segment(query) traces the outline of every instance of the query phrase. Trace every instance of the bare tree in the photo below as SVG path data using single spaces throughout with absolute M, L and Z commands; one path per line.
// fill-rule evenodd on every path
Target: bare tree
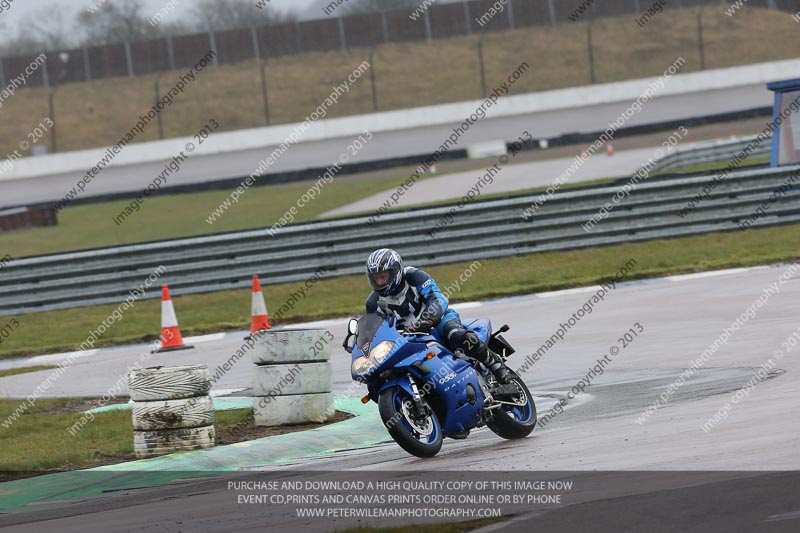
M 116 2 L 110 1 L 103 4 L 93 13 L 82 10 L 78 16 L 78 21 L 86 31 L 86 43 L 91 45 L 124 42 L 128 42 L 146 38 L 152 35 L 152 26 L 148 23 L 144 14 L 141 0 L 125 0 Z
M 202 0 L 195 10 L 196 18 L 204 30 L 222 31 L 240 28 L 257 27 L 281 23 L 294 18 L 269 7 L 258 8 L 254 0 Z
M 55 50 L 69 48 L 77 44 L 74 38 L 74 31 L 64 22 L 71 18 L 71 12 L 65 10 L 63 6 L 56 4 L 51 4 L 24 16 L 18 26 L 19 37 L 30 38 L 31 35 L 35 35 L 34 39 L 41 41 L 47 50 Z
M 16 35 L 12 36 L 4 23 L 0 22 L 0 35 L 8 36 L 0 46 L 0 55 L 32 54 L 48 50 L 61 50 L 74 47 L 77 43 L 64 21 L 70 19 L 70 14 L 63 7 L 56 4 L 51 4 L 26 15 L 18 22 Z
M 21 33 L 15 36 L 7 38 L 0 46 L 0 56 L 4 57 L 33 54 L 49 50 L 48 46 L 44 40 L 34 36 Z

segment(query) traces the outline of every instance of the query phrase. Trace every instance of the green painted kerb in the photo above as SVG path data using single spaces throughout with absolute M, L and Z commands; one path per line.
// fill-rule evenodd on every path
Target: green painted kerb
M 85 470 L 52 474 L 0 484 L 0 513 L 24 511 L 25 507 L 32 503 L 99 495 L 105 492 L 163 485 L 179 479 L 204 476 L 210 473 L 232 471 L 282 463 L 306 457 L 324 455 L 347 449 L 364 447 L 391 440 L 382 424 L 375 403 L 362 404 L 359 398 L 336 398 L 334 404 L 336 409 L 355 414 L 354 418 L 315 429 L 280 435 L 203 450 L 199 450 Z

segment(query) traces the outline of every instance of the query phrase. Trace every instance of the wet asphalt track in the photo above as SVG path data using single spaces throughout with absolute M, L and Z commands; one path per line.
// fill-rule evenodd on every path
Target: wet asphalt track
M 800 500 L 797 496 L 798 475 L 762 472 L 800 469 L 799 347 L 775 361 L 775 352 L 800 326 L 800 276 L 795 274 L 770 295 L 768 303 L 742 325 L 668 401 L 641 425 L 636 419 L 669 385 L 787 269 L 786 265 L 693 278 L 636 283 L 618 287 L 581 320 L 523 376 L 536 395 L 564 394 L 615 346 L 620 350 L 600 377 L 561 414 L 520 442 L 503 441 L 484 428 L 465 441 L 446 440 L 440 455 L 430 460 L 413 459 L 392 442 L 300 460 L 270 469 L 270 475 L 307 475 L 307 471 L 360 472 L 453 472 L 536 471 L 540 477 L 570 475 L 578 486 L 563 506 L 517 506 L 515 520 L 508 530 L 565 531 L 579 527 L 591 531 L 797 531 L 800 527 Z M 357 519 L 306 519 L 256 506 L 237 506 L 235 496 L 224 487 L 227 477 L 143 490 L 133 490 L 80 501 L 32 506 L 29 514 L 0 517 L 0 524 L 24 520 L 14 531 L 39 531 L 45 525 L 59 531 L 198 531 L 206 530 L 295 531 L 330 531 L 360 524 Z M 501 300 L 461 311 L 462 316 L 486 315 L 498 326 L 506 321 L 513 329 L 506 335 L 519 351 L 509 362 L 515 367 L 587 301 L 593 292 L 571 292 Z M 94 395 L 102 392 L 137 352 L 123 349 L 87 358 L 68 371 L 52 394 Z M 229 338 L 200 344 L 195 350 L 164 355 L 161 362 L 221 364 L 239 344 L 238 340 Z M 708 433 L 701 428 L 772 358 L 776 364 Z M 25 396 L 44 374 L 26 374 L 0 380 L 2 394 Z M 245 360 L 220 383 L 223 388 L 249 387 L 249 362 Z M 342 352 L 334 351 L 335 390 L 344 391 L 349 383 L 347 358 Z M 618 475 L 592 471 L 657 471 L 661 474 L 622 483 Z M 619 338 L 638 322 L 645 330 L 623 349 Z M 331 325 L 339 344 L 344 320 Z M 241 476 L 264 475 L 253 471 Z

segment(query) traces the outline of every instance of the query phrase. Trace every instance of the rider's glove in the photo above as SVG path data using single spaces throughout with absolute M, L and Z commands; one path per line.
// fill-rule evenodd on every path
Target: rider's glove
M 433 326 L 433 322 L 429 320 L 425 319 L 420 319 L 415 322 L 409 329 L 410 331 L 415 332 L 424 333 L 428 333 L 432 330 Z

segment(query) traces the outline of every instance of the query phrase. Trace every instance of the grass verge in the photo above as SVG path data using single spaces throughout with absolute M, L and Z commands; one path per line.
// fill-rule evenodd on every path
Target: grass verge
M 0 482 L 47 473 L 88 468 L 134 460 L 133 447 L 133 429 L 130 410 L 110 411 L 93 415 L 96 418 L 73 436 L 67 430 L 81 418 L 81 412 L 98 405 L 97 399 L 77 398 L 73 399 L 41 399 L 27 409 L 8 429 L 0 426 Z M 276 427 L 261 427 L 253 425 L 253 409 L 242 409 L 215 412 L 216 444 L 226 444 L 319 427 L 324 424 L 310 424 Z M 16 400 L 0 400 L 0 421 L 5 421 L 21 404 Z M 332 423 L 351 417 L 347 413 L 337 412 L 336 416 L 326 423 Z
M 481 261 L 479 268 L 472 268 L 472 275 L 451 298 L 453 302 L 476 300 L 588 285 L 609 280 L 629 257 L 638 262 L 628 279 L 642 279 L 674 274 L 781 262 L 800 258 L 800 232 L 795 225 L 739 232 L 717 233 L 687 238 L 659 240 L 561 252 L 552 252 Z M 36 313 L 16 317 L 20 325 L 2 345 L 0 360 L 32 354 L 73 350 L 115 309 L 117 305 L 104 305 L 60 311 Z M 363 276 L 357 275 L 319 281 L 306 291 L 307 297 L 299 300 L 291 310 L 286 303 L 302 283 L 265 286 L 265 296 L 272 316 L 280 324 L 363 313 L 368 287 Z M 174 303 L 183 334 L 187 335 L 246 329 L 249 325 L 250 289 L 244 289 L 176 297 Z M 95 347 L 127 344 L 157 339 L 160 333 L 161 303 L 157 300 L 139 301 L 96 343 Z M 415 265 L 430 272 L 442 287 L 448 287 L 470 268 L 470 262 L 428 267 L 423 263 Z
M 58 367 L 49 365 L 43 365 L 41 366 L 35 366 L 0 370 L 0 378 L 27 373 L 50 370 Z
M 59 225 L 0 234 L 0 252 L 18 257 L 111 246 L 237 230 L 272 227 L 309 188 L 313 181 L 287 184 L 251 188 L 212 225 L 205 220 L 231 193 L 227 190 L 203 192 L 186 195 L 155 196 L 150 198 L 127 220 L 118 226 L 111 220 L 130 204 L 130 199 L 71 207 L 59 212 Z M 337 178 L 331 183 L 324 186 L 323 193 L 297 211 L 294 222 L 313 220 L 321 213 L 397 186 L 408 177 L 399 168 L 397 176 L 365 180 L 354 177 Z

